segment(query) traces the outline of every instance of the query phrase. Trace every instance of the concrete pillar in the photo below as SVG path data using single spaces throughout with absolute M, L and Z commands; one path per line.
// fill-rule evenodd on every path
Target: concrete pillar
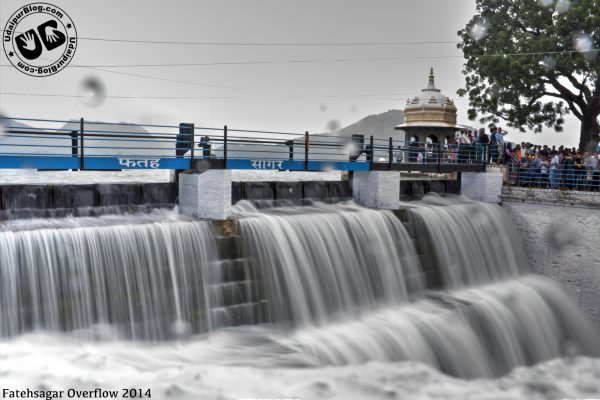
M 399 209 L 400 187 L 400 171 L 371 171 L 369 172 L 354 172 L 353 179 L 353 198 L 355 202 L 366 207 L 381 209 Z
M 186 174 L 182 173 L 179 177 L 179 209 L 181 214 L 202 218 L 220 220 L 229 218 L 231 215 L 231 195 L 232 187 L 231 170 L 210 170 L 199 173 Z
M 504 166 L 494 166 L 488 165 L 485 172 L 475 173 L 477 172 L 461 172 L 461 194 L 475 200 L 491 203 L 501 203 L 501 195 L 504 173 Z

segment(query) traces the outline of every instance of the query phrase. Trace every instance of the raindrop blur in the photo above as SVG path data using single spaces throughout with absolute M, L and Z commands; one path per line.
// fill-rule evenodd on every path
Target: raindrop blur
M 335 119 L 331 119 L 333 120 L 328 121 L 325 128 L 327 132 L 334 132 L 340 129 L 341 128 L 341 124 L 339 120 Z
M 186 321 L 181 319 L 177 319 L 172 323 L 171 328 L 173 334 L 178 337 L 185 337 L 191 334 L 192 328 L 190 323 Z
M 326 104 L 322 103 L 319 105 L 319 109 L 321 112 L 325 112 L 328 108 L 328 106 Z
M 552 70 L 555 68 L 556 64 L 556 60 L 554 57 L 550 56 L 546 56 L 542 62 L 542 65 L 544 69 L 548 70 Z
M 348 142 L 344 147 L 344 153 L 350 155 L 356 155 L 359 153 L 360 149 L 358 145 L 356 143 L 352 142 Z
M 556 252 L 561 252 L 572 245 L 576 245 L 579 240 L 579 236 L 578 232 L 573 229 L 569 227 L 569 225 L 564 223 L 564 221 L 560 221 L 552 224 L 548 229 L 546 233 L 546 238 L 549 243 L 551 248 L 555 249 Z
M 484 19 L 477 22 L 471 27 L 470 32 L 471 37 L 476 40 L 479 40 L 483 38 L 487 35 L 489 28 L 489 22 L 485 19 Z
M 351 113 L 356 114 L 358 111 L 358 107 L 354 106 L 353 106 L 351 107 L 350 108 L 350 112 L 353 112 Z
M 554 0 L 538 0 L 539 4 L 543 7 L 550 7 L 554 5 Z
M 587 35 L 583 34 L 576 37 L 575 42 L 575 47 L 577 51 L 582 52 L 588 52 L 593 49 L 593 42 L 591 38 Z
M 571 5 L 571 1 L 569 0 L 558 0 L 556 4 L 555 9 L 559 14 L 565 13 L 570 10 Z
M 335 170 L 335 164 L 333 163 L 324 163 L 321 169 L 322 172 L 331 172 Z
M 104 102 L 106 95 L 106 90 L 104 85 L 98 77 L 94 76 L 87 76 L 81 83 L 79 89 L 79 93 L 81 102 L 85 105 L 89 107 L 96 107 L 100 105 Z

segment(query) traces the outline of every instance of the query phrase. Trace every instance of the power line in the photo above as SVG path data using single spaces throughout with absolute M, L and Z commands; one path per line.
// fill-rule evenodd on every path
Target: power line
M 192 63 L 166 63 L 144 64 L 122 64 L 76 65 L 70 64 L 66 67 L 73 68 L 93 68 L 97 69 L 102 68 L 130 68 L 153 67 L 177 67 L 200 66 L 248 65 L 281 64 L 292 64 L 342 62 L 379 61 L 401 61 L 409 59 L 436 59 L 465 58 L 461 55 L 435 55 L 431 56 L 382 57 L 352 58 L 316 59 L 278 60 L 236 61 Z M 599 52 L 600 49 L 592 49 L 587 51 L 571 50 L 540 52 L 502 53 L 488 54 L 483 54 L 477 57 L 529 56 L 536 55 L 549 55 Z M 228 86 L 204 84 L 193 82 L 200 85 L 227 88 L 233 88 Z M 0 64 L 0 67 L 10 67 L 10 64 Z M 160 79 L 167 80 L 166 78 L 148 77 L 154 79 Z M 101 70 L 106 72 L 119 73 L 115 71 Z M 190 82 L 170 80 L 175 82 L 190 83 Z
M 187 81 L 151 76 L 119 71 L 114 71 L 96 67 L 91 66 L 73 65 L 70 64 L 66 67 L 71 67 L 84 68 L 104 72 L 121 75 L 136 77 L 154 80 L 195 85 L 209 87 L 221 88 L 232 89 L 240 89 L 245 90 L 246 88 L 227 86 L 222 85 L 210 84 L 200 82 L 192 81 Z M 2 64 L 0 67 L 11 66 L 8 64 Z M 42 59 L 47 61 L 51 61 L 53 60 Z
M 146 40 L 126 39 L 110 38 L 88 37 L 78 36 L 78 40 L 83 40 L 101 42 L 119 43 L 142 44 L 175 45 L 214 46 L 303 46 L 307 47 L 318 46 L 386 46 L 409 45 L 451 44 L 456 44 L 456 41 L 385 41 L 359 42 L 234 42 L 212 41 L 187 41 L 165 40 Z M 23 32 L 14 32 L 18 34 Z
M 248 61 L 216 62 L 192 63 L 171 63 L 149 64 L 115 64 L 93 65 L 68 65 L 68 67 L 75 68 L 119 68 L 142 67 L 175 67 L 198 66 L 213 66 L 236 65 L 252 65 L 275 64 L 291 64 L 339 62 L 372 61 L 399 61 L 409 59 L 426 59 L 449 58 L 462 58 L 462 56 L 456 55 L 451 55 L 447 56 L 429 56 L 395 57 L 381 57 L 359 58 L 316 59 L 281 60 L 266 60 Z M 0 66 L 4 67 L 11 66 L 10 64 L 2 64 Z
M 139 44 L 194 45 L 221 46 L 312 46 L 385 46 L 408 45 L 448 44 L 456 44 L 456 41 L 421 41 L 399 42 L 322 42 L 199 42 L 177 41 L 165 41 L 143 40 L 119 39 L 82 37 L 78 37 L 78 39 L 93 41 L 126 43 Z
M 137 74 L 119 71 L 114 71 L 96 67 L 86 66 L 82 66 L 80 67 L 85 68 L 104 72 L 135 77 L 143 78 L 161 81 L 180 83 L 209 87 L 221 88 L 232 89 L 242 89 L 244 88 L 228 86 L 211 84 L 192 81 L 185 81 L 159 77 Z

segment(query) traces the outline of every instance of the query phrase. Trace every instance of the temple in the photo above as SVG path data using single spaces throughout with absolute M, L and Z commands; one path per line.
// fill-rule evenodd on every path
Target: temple
M 431 68 L 427 87 L 421 90 L 421 94 L 416 96 L 412 99 L 408 99 L 404 110 L 405 122 L 394 129 L 404 131 L 406 143 L 417 141 L 423 143 L 448 143 L 453 141 L 455 132 L 464 128 L 464 127 L 457 125 L 457 109 L 453 100 L 441 93 L 441 90 L 435 87 L 435 79 L 433 68 Z

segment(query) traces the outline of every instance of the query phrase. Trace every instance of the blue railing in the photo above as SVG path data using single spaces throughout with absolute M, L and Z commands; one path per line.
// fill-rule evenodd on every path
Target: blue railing
M 526 163 L 512 163 L 507 165 L 507 184 L 517 186 L 535 188 L 593 191 L 600 191 L 600 169 L 582 165 L 577 166 L 566 164 L 558 164 L 533 166 Z
M 488 158 L 487 147 L 476 145 L 441 145 L 433 143 L 408 143 L 391 137 L 383 139 L 372 136 L 354 135 L 350 138 L 333 135 L 236 129 L 200 127 L 190 123 L 175 125 L 162 125 L 98 122 L 85 120 L 15 119 L 2 118 L 4 131 L 0 139 L 0 168 L 27 168 L 45 170 L 115 170 L 138 169 L 172 169 L 176 170 L 217 168 L 319 171 L 338 170 L 352 171 L 391 170 L 438 172 L 471 171 L 484 170 Z

